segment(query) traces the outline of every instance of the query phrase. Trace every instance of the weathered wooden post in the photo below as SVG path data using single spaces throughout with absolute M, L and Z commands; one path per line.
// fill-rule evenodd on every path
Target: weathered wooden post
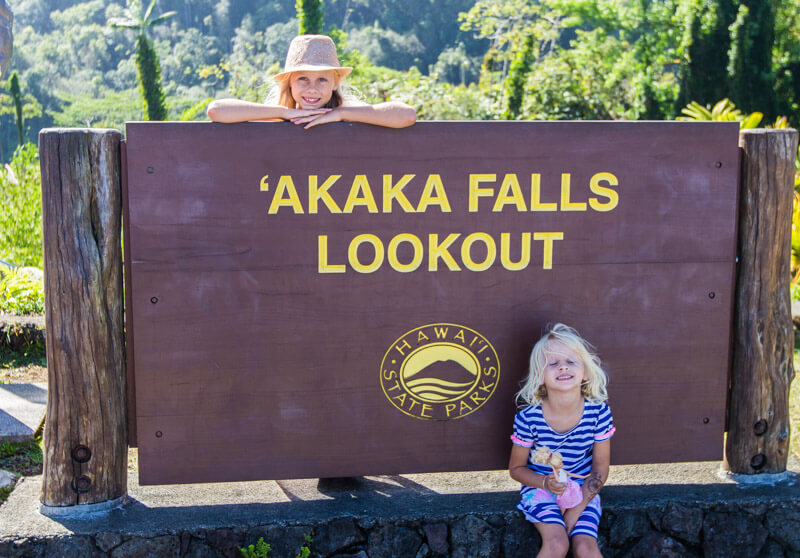
M 793 338 L 790 302 L 790 245 L 794 166 L 798 145 L 797 130 L 753 129 L 740 132 L 740 146 L 742 150 L 739 220 L 739 263 L 736 289 L 733 340 L 733 361 L 730 384 L 728 427 L 724 466 L 732 472 L 750 474 L 782 472 L 786 470 L 789 442 L 788 396 L 791 381 L 794 375 L 792 362 Z
M 46 344 L 49 382 L 46 426 L 44 437 L 44 465 L 41 512 L 56 514 L 68 506 L 100 504 L 82 509 L 95 509 L 115 504 L 127 494 L 127 447 L 125 367 L 122 318 L 121 197 L 120 178 L 120 132 L 112 130 L 68 129 L 44 129 L 39 134 L 42 187 L 46 321 Z

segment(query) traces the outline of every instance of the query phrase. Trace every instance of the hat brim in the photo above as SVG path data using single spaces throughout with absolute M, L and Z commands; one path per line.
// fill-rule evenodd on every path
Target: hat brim
M 276 81 L 283 81 L 289 78 L 290 74 L 299 71 L 322 71 L 333 70 L 341 78 L 345 77 L 350 74 L 353 68 L 351 67 L 345 67 L 322 65 L 316 65 L 302 64 L 274 75 L 272 79 Z

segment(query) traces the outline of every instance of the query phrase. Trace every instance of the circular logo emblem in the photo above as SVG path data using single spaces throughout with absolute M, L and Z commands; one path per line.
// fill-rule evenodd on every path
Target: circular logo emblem
M 485 337 L 471 328 L 455 324 L 438 323 L 418 327 L 406 333 L 394 342 L 385 353 L 381 366 L 380 377 L 382 389 L 389 401 L 399 410 L 412 417 L 425 420 L 450 420 L 460 418 L 477 410 L 492 396 L 499 380 L 500 368 L 496 351 Z

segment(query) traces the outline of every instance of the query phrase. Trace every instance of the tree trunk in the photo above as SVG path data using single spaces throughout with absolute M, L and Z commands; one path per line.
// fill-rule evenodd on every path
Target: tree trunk
M 55 507 L 102 503 L 125 496 L 127 487 L 127 449 L 125 364 L 122 319 L 121 197 L 120 178 L 120 132 L 110 130 L 45 129 L 39 135 L 42 187 L 47 362 L 49 383 L 46 426 L 44 436 L 44 463 L 42 504 Z
M 789 290 L 790 278 L 791 223 L 795 159 L 798 145 L 797 130 L 754 129 L 742 131 L 740 135 L 742 154 L 739 218 L 739 264 L 735 300 L 733 359 L 730 383 L 728 429 L 724 466 L 736 474 L 780 473 L 786 470 L 789 442 L 788 396 L 791 381 L 794 375 L 792 362 L 793 338 Z

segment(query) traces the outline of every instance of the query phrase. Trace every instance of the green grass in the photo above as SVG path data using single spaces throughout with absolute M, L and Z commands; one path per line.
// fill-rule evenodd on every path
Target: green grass
M 6 441 L 0 444 L 0 468 L 25 476 L 40 474 L 43 462 L 42 439 L 41 434 L 39 432 L 32 441 L 22 442 L 12 442 Z
M 40 345 L 29 346 L 22 351 L 18 352 L 14 351 L 7 346 L 0 344 L 0 370 L 7 369 L 24 368 L 30 366 L 46 366 L 46 354 L 45 347 Z
M 0 446 L 0 469 L 6 470 L 20 476 L 30 476 L 42 474 L 43 455 L 41 434 L 38 434 L 33 441 L 25 442 L 3 442 Z M 13 488 L 0 489 L 0 503 L 5 502 Z

